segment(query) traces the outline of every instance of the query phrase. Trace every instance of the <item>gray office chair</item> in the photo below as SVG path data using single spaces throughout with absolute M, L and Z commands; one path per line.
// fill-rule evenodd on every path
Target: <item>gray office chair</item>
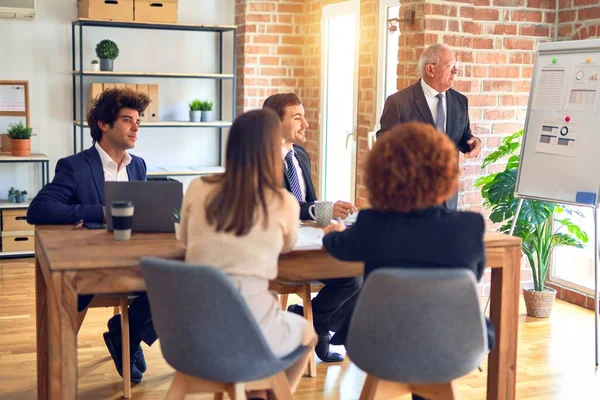
M 183 399 L 187 393 L 215 393 L 215 399 L 221 399 L 224 391 L 233 399 L 245 398 L 244 390 L 270 390 L 275 399 L 293 399 L 285 371 L 308 350 L 302 345 L 287 357 L 281 359 L 274 356 L 267 344 L 245 301 L 228 277 L 216 268 L 186 264 L 182 262 L 147 257 L 141 260 L 141 268 L 146 284 L 154 325 L 160 340 L 162 352 L 167 362 L 177 371 L 166 399 Z
M 485 320 L 480 308 L 474 274 L 468 269 L 425 269 L 383 268 L 375 271 L 368 277 L 362 289 L 350 324 L 346 347 L 351 360 L 368 374 L 360 399 L 389 399 L 409 393 L 414 393 L 431 400 L 456 398 L 453 380 L 468 373 L 477 367 L 487 351 L 487 340 Z

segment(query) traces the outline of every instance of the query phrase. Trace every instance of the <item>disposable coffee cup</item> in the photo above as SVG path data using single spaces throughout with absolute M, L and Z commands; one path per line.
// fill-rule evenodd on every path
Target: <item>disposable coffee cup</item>
M 129 240 L 131 236 L 132 225 L 134 212 L 134 207 L 132 201 L 113 201 L 111 205 L 111 215 L 113 227 L 114 237 L 115 240 Z

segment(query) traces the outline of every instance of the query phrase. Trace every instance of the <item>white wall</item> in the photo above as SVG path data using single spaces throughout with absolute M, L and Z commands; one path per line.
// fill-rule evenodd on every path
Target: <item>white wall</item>
M 31 125 L 37 135 L 32 138 L 32 152 L 46 154 L 51 158 L 50 173 L 52 179 L 57 159 L 73 154 L 71 22 L 77 19 L 77 0 L 37 0 L 36 18 L 32 21 L 0 20 L 0 80 L 28 80 L 30 89 Z M 102 39 L 112 39 L 120 47 L 120 55 L 115 61 L 115 71 L 184 72 L 208 73 L 217 72 L 217 34 L 213 33 L 123 29 L 86 27 L 84 31 L 84 69 L 89 70 L 89 62 L 95 55 L 95 45 Z M 211 129 L 190 129 L 142 128 L 136 147 L 132 152 L 144 158 L 149 166 L 202 165 L 216 165 L 218 158 L 218 131 Z M 209 80 L 123 78 L 120 82 L 155 83 L 160 85 L 160 115 L 162 120 L 188 120 L 187 102 L 196 97 L 208 100 L 216 100 L 216 81 Z M 179 23 L 234 25 L 234 0 L 179 0 Z M 13 186 L 35 194 L 41 185 L 39 166 L 0 164 L 0 198 L 6 199 L 8 189 Z M 224 73 L 232 73 L 232 32 L 224 35 Z M 224 120 L 231 120 L 231 82 L 224 84 Z M 114 82 L 118 80 L 106 78 L 84 78 L 84 104 L 87 104 L 87 87 L 90 82 Z M 86 148 L 92 143 L 87 128 L 84 132 Z

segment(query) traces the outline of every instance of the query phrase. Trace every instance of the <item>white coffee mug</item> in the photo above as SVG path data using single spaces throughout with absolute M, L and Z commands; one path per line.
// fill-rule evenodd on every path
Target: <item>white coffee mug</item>
M 333 214 L 334 203 L 329 201 L 318 201 L 309 207 L 308 212 L 312 219 L 316 221 L 319 227 L 324 227 L 330 225 Z

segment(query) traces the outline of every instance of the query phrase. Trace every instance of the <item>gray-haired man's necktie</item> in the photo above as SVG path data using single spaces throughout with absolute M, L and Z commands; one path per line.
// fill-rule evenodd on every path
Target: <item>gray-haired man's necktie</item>
M 435 96 L 438 100 L 437 111 L 436 122 L 436 126 L 438 130 L 445 133 L 445 117 L 446 119 L 444 107 L 443 98 L 444 97 L 442 93 L 439 93 Z

